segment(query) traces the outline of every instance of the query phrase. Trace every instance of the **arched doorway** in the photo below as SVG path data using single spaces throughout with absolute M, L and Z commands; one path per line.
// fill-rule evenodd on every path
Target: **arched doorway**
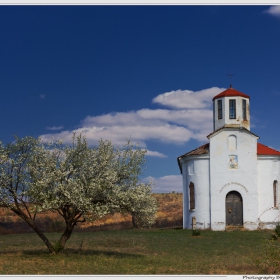
M 232 191 L 228 193 L 226 197 L 226 225 L 229 226 L 242 226 L 243 224 L 243 204 L 242 197 L 239 192 L 235 191 Z

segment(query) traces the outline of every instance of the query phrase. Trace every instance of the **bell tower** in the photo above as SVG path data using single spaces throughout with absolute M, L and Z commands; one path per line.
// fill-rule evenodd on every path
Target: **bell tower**
M 213 121 L 214 131 L 222 127 L 243 127 L 250 130 L 250 113 L 249 108 L 250 96 L 236 90 L 230 86 L 227 90 L 226 90 L 217 95 L 213 99 Z

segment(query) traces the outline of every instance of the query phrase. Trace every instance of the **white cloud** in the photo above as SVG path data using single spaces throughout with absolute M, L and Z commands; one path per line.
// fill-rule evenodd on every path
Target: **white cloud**
M 187 90 L 178 90 L 164 93 L 159 95 L 153 99 L 153 102 L 156 103 L 170 107 L 175 108 L 186 108 L 190 109 L 199 108 L 207 108 L 211 106 L 213 97 L 221 92 L 226 89 L 216 87 L 212 87 L 212 88 L 202 90 L 194 92 L 195 91 Z
M 54 132 L 40 136 L 47 141 L 58 138 L 67 143 L 71 142 L 73 132 L 82 133 L 86 136 L 87 140 L 90 145 L 96 145 L 101 138 L 110 140 L 116 145 L 122 145 L 128 138 L 143 148 L 147 147 L 147 141 L 151 140 L 178 145 L 183 144 L 192 139 L 204 142 L 207 141 L 206 136 L 213 130 L 212 115 L 212 98 L 224 89 L 215 87 L 195 92 L 187 90 L 181 91 L 175 91 L 159 95 L 153 99 L 155 102 L 173 107 L 173 109 L 150 109 L 146 108 L 135 111 L 123 112 L 117 112 L 96 116 L 87 116 L 80 124 L 79 128 L 71 131 L 62 131 L 58 133 Z M 164 157 L 165 155 L 157 151 L 149 151 L 148 156 Z M 50 127 L 47 129 L 54 130 L 62 127 Z
M 49 127 L 49 126 L 45 128 L 48 130 L 59 130 L 63 129 L 63 126 L 55 126 Z
M 153 192 L 156 193 L 167 193 L 175 191 L 176 192 L 183 192 L 182 175 L 167 175 L 169 176 L 165 176 L 157 178 L 150 176 L 147 177 L 142 180 L 144 183 L 148 183 L 149 181 L 153 181 L 155 185 L 153 189 Z
M 264 12 L 269 14 L 273 16 L 280 17 L 280 5 L 275 5 L 277 6 L 272 6 L 270 7 L 266 10 Z
M 173 110 L 159 109 L 153 110 L 147 109 L 143 109 L 136 112 L 143 119 L 150 120 L 152 119 L 165 122 L 173 123 L 173 124 L 185 126 L 194 131 L 204 129 L 208 130 L 213 125 L 212 120 L 213 114 L 212 109 L 205 109 L 183 110 Z
M 96 145 L 101 138 L 106 139 L 112 141 L 116 145 L 122 145 L 127 139 L 131 139 L 134 143 L 138 143 L 139 147 L 146 147 L 145 140 L 157 140 L 168 143 L 182 144 L 188 141 L 192 136 L 192 132 L 188 129 L 181 126 L 171 125 L 167 123 L 163 123 L 162 125 L 148 125 L 150 126 L 140 125 L 129 126 L 116 125 L 104 127 L 104 126 L 99 127 L 97 126 L 88 127 L 84 127 L 71 131 L 63 131 L 59 133 L 41 135 L 42 138 L 47 141 L 51 140 L 54 138 L 58 138 L 62 140 L 66 143 L 70 143 L 72 138 L 72 133 L 75 132 L 79 134 L 81 133 L 86 135 L 87 140 L 90 145 Z
M 157 157 L 162 158 L 167 158 L 167 155 L 164 154 L 156 151 L 152 151 L 148 150 L 147 151 L 146 155 L 149 156 Z

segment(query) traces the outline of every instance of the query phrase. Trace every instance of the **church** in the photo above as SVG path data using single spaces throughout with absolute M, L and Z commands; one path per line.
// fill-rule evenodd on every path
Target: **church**
M 280 220 L 279 199 L 279 190 L 278 183 L 280 179 L 280 152 L 258 142 L 260 137 L 250 131 L 250 96 L 231 87 L 213 97 L 213 132 L 207 136 L 209 142 L 176 158 L 183 178 L 183 229 L 211 229 L 217 231 L 222 231 L 235 226 L 249 230 L 266 229 L 273 229 Z

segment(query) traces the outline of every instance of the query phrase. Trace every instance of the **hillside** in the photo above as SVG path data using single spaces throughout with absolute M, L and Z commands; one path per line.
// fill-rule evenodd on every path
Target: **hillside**
M 156 215 L 156 221 L 153 227 L 157 228 L 176 227 L 181 227 L 183 219 L 182 214 L 182 193 L 171 193 L 169 194 L 153 194 L 157 200 L 158 204 L 158 211 Z M 109 230 L 131 228 L 132 226 L 131 216 L 129 215 L 124 216 L 118 213 L 112 215 L 108 215 L 92 223 L 88 222 L 76 225 L 75 231 L 92 231 Z M 11 211 L 4 208 L 0 208 L 0 234 L 22 233 L 33 232 L 33 230 L 23 221 Z M 46 232 L 57 232 L 63 230 L 63 221 L 57 213 L 48 211 L 50 212 L 39 213 L 37 219 L 37 224 Z

